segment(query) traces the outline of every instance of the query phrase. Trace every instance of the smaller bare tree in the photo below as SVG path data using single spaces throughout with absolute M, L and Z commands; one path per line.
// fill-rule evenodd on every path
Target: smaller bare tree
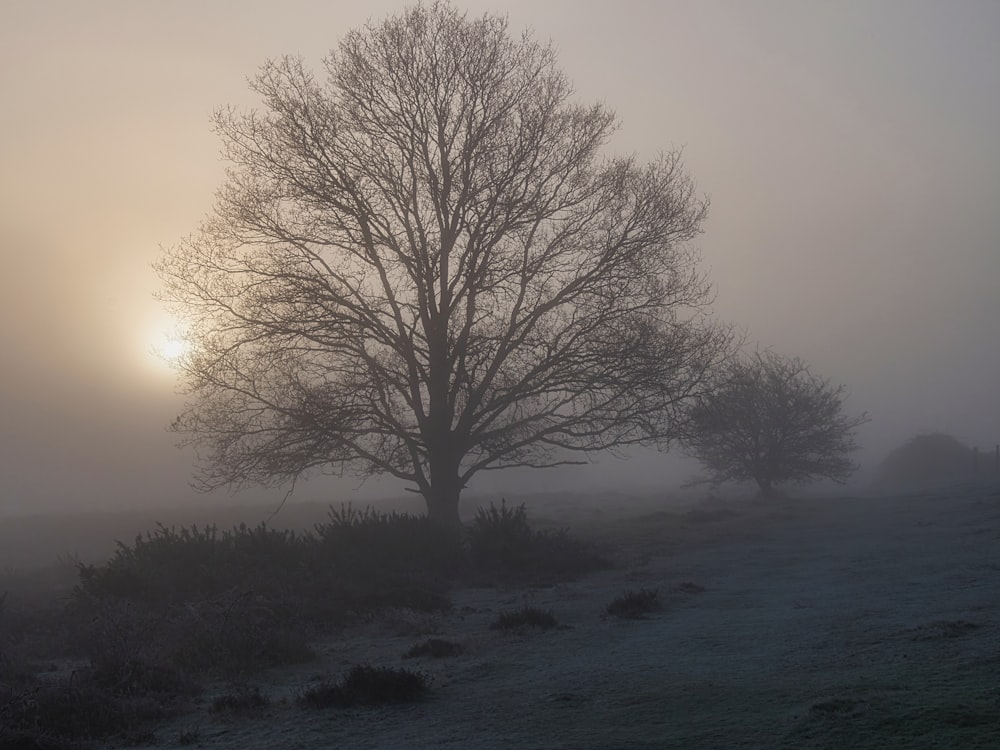
M 684 442 L 689 453 L 698 459 L 710 472 L 709 481 L 716 485 L 728 481 L 755 481 L 762 496 L 773 496 L 776 484 L 822 478 L 844 482 L 856 468 L 849 455 L 856 450 L 855 429 L 869 420 L 866 414 L 850 417 L 843 414 L 844 386 L 832 386 L 829 381 L 814 374 L 800 358 L 782 358 L 768 350 L 735 360 L 720 373 L 718 386 L 712 393 L 697 400 L 690 411 L 690 431 Z

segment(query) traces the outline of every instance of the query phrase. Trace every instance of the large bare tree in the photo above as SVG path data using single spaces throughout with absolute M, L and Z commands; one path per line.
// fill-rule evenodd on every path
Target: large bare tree
M 848 416 L 843 410 L 844 386 L 833 386 L 829 381 L 814 374 L 802 359 L 781 357 L 769 350 L 733 360 L 717 372 L 718 386 L 694 401 L 689 432 L 683 441 L 691 454 L 700 460 L 709 471 L 711 482 L 754 481 L 763 497 L 775 495 L 777 484 L 823 478 L 845 481 L 856 468 L 849 455 L 858 448 L 855 438 L 857 428 L 868 421 L 867 415 Z
M 433 519 L 457 523 L 460 491 L 478 471 L 511 467 L 546 467 L 580 461 L 580 452 L 643 444 L 667 445 L 676 436 L 686 401 L 704 390 L 710 370 L 728 354 L 730 335 L 703 314 L 711 292 L 687 243 L 699 233 L 707 208 L 674 152 L 647 164 L 601 154 L 617 123 L 605 106 L 578 104 L 551 48 L 509 33 L 503 17 L 472 18 L 437 2 L 350 33 L 325 62 L 327 78 L 321 83 L 294 57 L 266 64 L 251 85 L 264 101 L 264 111 L 220 110 L 214 119 L 230 166 L 213 214 L 197 234 L 166 252 L 158 267 L 167 301 L 184 322 L 193 346 L 180 365 L 190 402 L 175 426 L 202 449 L 204 486 L 290 481 L 312 470 L 391 475 L 416 485 Z

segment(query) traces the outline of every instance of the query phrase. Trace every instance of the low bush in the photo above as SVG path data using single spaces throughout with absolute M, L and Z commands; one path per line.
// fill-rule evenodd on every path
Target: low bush
M 68 598 L 39 600 L 26 610 L 20 591 L 0 599 L 0 750 L 10 746 L 69 748 L 76 742 L 122 742 L 148 735 L 149 725 L 188 704 L 200 691 L 200 679 L 207 675 L 241 679 L 258 669 L 312 658 L 308 644 L 322 628 L 389 609 L 416 615 L 449 608 L 448 589 L 457 581 L 526 582 L 573 577 L 606 564 L 590 547 L 573 540 L 563 531 L 532 531 L 524 507 L 502 503 L 480 511 L 466 535 L 416 516 L 341 506 L 311 532 L 301 533 L 241 525 L 225 532 L 214 526 L 158 527 L 127 544 L 119 543 L 111 558 L 98 566 L 71 561 L 78 580 Z M 421 672 L 357 666 L 335 684 L 323 683 L 304 692 L 300 700 L 309 705 L 372 705 L 413 700 L 427 691 L 427 677 Z M 501 615 L 493 628 L 554 627 L 553 614 L 526 608 Z M 211 710 L 235 712 L 260 708 L 268 699 L 255 688 L 217 697 Z M 70 679 L 36 678 L 32 663 L 66 657 L 87 661 Z M 412 647 L 404 656 L 441 658 L 461 653 L 462 645 L 433 637 Z
M 136 621 L 125 628 L 142 641 L 178 626 L 171 621 L 185 619 L 189 630 L 201 632 L 204 643 L 186 643 L 180 651 L 192 652 L 190 661 L 202 663 L 214 653 L 217 662 L 267 665 L 287 657 L 296 659 L 303 655 L 293 644 L 304 636 L 295 631 L 341 623 L 387 607 L 437 612 L 449 608 L 448 589 L 455 580 L 478 583 L 541 583 L 572 578 L 608 565 L 589 545 L 571 539 L 565 531 L 533 531 L 528 524 L 525 507 L 502 504 L 480 510 L 467 533 L 465 546 L 458 531 L 429 521 L 426 517 L 341 506 L 331 510 L 328 521 L 316 525 L 314 533 L 299 533 L 242 525 L 223 532 L 214 526 L 177 528 L 162 526 L 135 539 L 131 546 L 120 542 L 113 557 L 103 565 L 79 565 L 79 580 L 72 597 L 76 620 L 92 620 L 97 613 L 131 604 Z
M 196 602 L 174 612 L 160 637 L 161 648 L 171 661 L 192 671 L 202 673 L 218 673 L 231 677 L 255 672 L 263 668 L 311 661 L 316 655 L 308 645 L 314 633 L 307 623 L 296 620 L 294 609 L 250 592 L 232 592 L 212 599 Z
M 77 741 L 133 736 L 153 722 L 161 720 L 175 713 L 182 703 L 176 696 L 150 689 L 146 692 L 135 692 L 132 685 L 116 682 L 94 670 L 56 681 L 39 682 L 8 693 L 0 699 L 0 724 L 10 734 L 20 736 L 26 747 L 47 747 L 48 743 L 61 746 Z
M 532 553 L 534 534 L 527 521 L 526 505 L 508 506 L 503 498 L 499 509 L 492 502 L 488 508 L 479 507 L 468 533 L 470 558 L 474 564 L 485 567 L 514 567 L 523 566 Z
M 593 571 L 608 567 L 608 562 L 590 545 L 570 537 L 565 530 L 532 530 L 527 520 L 527 511 L 525 505 L 509 506 L 503 498 L 499 508 L 491 503 L 489 508 L 480 508 L 468 531 L 470 569 L 467 576 L 475 583 L 505 582 L 538 583 L 572 579 Z
M 339 682 L 333 683 L 324 681 L 305 689 L 300 695 L 298 700 L 302 705 L 312 708 L 371 706 L 411 702 L 421 699 L 428 691 L 428 680 L 424 673 L 401 669 L 355 665 Z
M 329 521 L 316 525 L 319 569 L 336 576 L 336 591 L 348 609 L 356 613 L 368 612 L 385 607 L 406 607 L 423 611 L 443 610 L 451 607 L 447 595 L 449 585 L 462 565 L 463 553 L 461 538 L 457 531 L 432 522 L 425 517 L 399 513 L 384 513 L 368 508 L 361 512 L 348 505 L 330 511 Z
M 93 663 L 87 677 L 97 688 L 116 696 L 136 696 L 157 695 L 171 698 L 179 696 L 195 696 L 201 692 L 200 685 L 170 663 L 157 663 L 137 659 L 119 660 L 106 657 Z
M 75 654 L 88 658 L 95 669 L 102 670 L 108 665 L 154 665 L 146 676 L 160 674 L 167 665 L 193 683 L 194 679 L 205 675 L 236 677 L 268 667 L 306 661 L 315 657 L 308 645 L 314 634 L 313 629 L 295 619 L 291 612 L 276 612 L 267 601 L 260 601 L 251 593 L 232 592 L 218 597 L 191 602 L 162 611 L 137 603 L 111 598 L 90 598 L 72 603 L 71 610 L 74 620 L 72 636 Z
M 15 730 L 49 724 L 53 737 L 88 738 L 139 731 L 145 718 L 185 702 L 198 693 L 200 679 L 207 675 L 241 679 L 260 668 L 308 660 L 313 654 L 307 645 L 323 627 L 387 610 L 430 612 L 449 608 L 448 588 L 458 580 L 537 582 L 550 577 L 571 577 L 604 564 L 589 548 L 560 531 L 532 531 L 525 509 L 505 502 L 480 511 L 466 536 L 421 517 L 341 506 L 309 534 L 240 525 L 224 532 L 214 526 L 177 528 L 160 525 L 128 544 L 119 543 L 113 556 L 102 565 L 75 564 L 78 580 L 66 606 L 51 613 L 11 616 L 9 602 L 0 596 L 0 677 L 11 692 L 3 704 L 0 724 Z M 394 699 L 423 684 L 424 678 L 361 666 L 329 689 L 342 705 Z M 31 674 L 30 662 L 58 655 L 89 660 L 70 685 L 49 681 L 42 686 Z M 553 615 L 529 609 L 501 615 L 495 627 L 553 627 Z M 411 648 L 406 655 L 438 658 L 460 653 L 461 645 L 432 638 Z M 32 637 L 30 653 L 23 645 Z
M 220 531 L 213 525 L 200 528 L 195 525 L 178 529 L 159 524 L 154 531 L 138 536 L 131 545 L 119 542 L 112 558 L 102 566 L 79 564 L 79 584 L 74 595 L 114 598 L 143 603 L 147 606 L 164 607 L 219 595 L 234 589 L 252 589 L 261 594 L 288 591 L 295 581 L 308 579 L 310 538 L 290 531 L 270 529 L 264 524 L 251 528 L 244 524 L 227 531 Z
M 973 479 L 988 465 L 989 458 L 985 456 L 984 465 L 977 467 L 974 450 L 951 435 L 939 433 L 917 435 L 895 449 L 879 465 L 874 483 L 876 488 L 883 490 L 903 490 L 922 489 L 945 485 L 951 482 Z
M 340 567 L 347 571 L 367 574 L 376 571 L 404 572 L 429 578 L 450 579 L 461 563 L 463 555 L 461 538 L 456 530 L 430 521 L 427 517 L 395 512 L 385 513 L 369 507 L 359 512 L 349 504 L 330 509 L 328 521 L 314 526 L 322 548 L 324 561 Z
M 247 714 L 269 706 L 271 702 L 269 697 L 261 692 L 259 687 L 243 685 L 239 687 L 232 692 L 221 695 L 213 699 L 211 706 L 211 710 L 216 713 L 226 713 Z
M 413 646 L 404 654 L 403 658 L 413 658 L 427 656 L 434 658 L 442 658 L 454 656 L 462 653 L 464 649 L 460 644 L 442 639 L 436 638 L 432 638 Z
M 558 623 L 552 611 L 543 610 L 525 605 L 521 609 L 510 611 L 503 611 L 499 613 L 497 619 L 490 625 L 490 629 L 508 630 L 531 627 L 546 630 L 556 627 Z
M 627 619 L 640 619 L 660 608 L 657 590 L 643 589 L 637 590 L 627 590 L 621 595 L 615 598 L 605 609 L 606 614 Z
M 431 611 L 449 608 L 448 583 L 459 566 L 462 551 L 458 535 L 418 517 L 372 511 L 357 512 L 349 508 L 331 512 L 330 522 L 316 526 L 316 535 L 241 526 L 221 533 L 213 526 L 176 529 L 160 526 L 153 532 L 137 537 L 132 545 L 119 544 L 113 559 L 100 566 L 79 565 L 80 581 L 72 597 L 82 619 L 114 602 L 127 602 L 157 617 L 177 612 L 182 604 L 196 619 L 203 618 L 207 628 L 225 635 L 214 640 L 243 652 L 247 642 L 269 642 L 275 639 L 259 636 L 309 624 L 313 627 L 339 623 L 389 605 Z
M 706 590 L 705 587 L 695 583 L 685 581 L 687 582 L 682 582 L 677 586 L 676 590 L 683 593 L 694 594 L 702 593 Z
M 20 596 L 0 596 L 0 683 L 10 686 L 23 684 L 31 679 L 34 661 L 62 656 L 66 649 L 65 625 L 62 609 L 50 603 L 40 606 L 33 601 L 27 605 Z

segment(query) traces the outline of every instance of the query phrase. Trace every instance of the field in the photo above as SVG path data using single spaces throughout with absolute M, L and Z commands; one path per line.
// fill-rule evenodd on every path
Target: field
M 433 614 L 395 608 L 342 628 L 315 643 L 316 660 L 267 670 L 244 678 L 213 680 L 191 705 L 130 743 L 132 747 L 292 748 L 996 748 L 1000 740 L 1000 487 L 971 485 L 946 491 L 875 497 L 791 499 L 766 503 L 712 498 L 665 507 L 632 498 L 574 504 L 566 497 L 533 498 L 530 516 L 544 524 L 562 526 L 604 548 L 614 567 L 555 585 L 466 587 L 452 591 L 452 610 Z M 427 695 L 417 702 L 376 707 L 308 708 L 295 699 L 308 687 L 340 676 L 357 663 L 421 671 L 430 679 Z M 552 613 L 556 627 L 491 628 L 500 614 L 527 607 Z M 627 592 L 646 594 L 655 606 L 631 619 L 607 613 L 608 604 Z M 458 645 L 458 654 L 403 658 L 407 651 L 431 638 Z M 262 695 L 261 705 L 241 712 L 218 711 L 218 699 L 235 693 Z

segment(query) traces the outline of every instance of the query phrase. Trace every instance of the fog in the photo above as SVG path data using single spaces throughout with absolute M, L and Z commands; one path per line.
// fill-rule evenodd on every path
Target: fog
M 1000 442 L 1000 346 L 996 346 L 1000 311 L 1000 96 L 1000 5 L 990 2 L 835 3 L 759 2 L 518 2 L 457 2 L 473 12 L 507 11 L 514 31 L 529 27 L 560 49 L 560 63 L 584 101 L 604 100 L 622 120 L 612 148 L 650 160 L 660 150 L 683 146 L 686 166 L 713 204 L 699 247 L 717 291 L 715 314 L 744 330 L 749 342 L 809 361 L 815 371 L 849 388 L 848 410 L 872 417 L 860 434 L 859 462 L 870 470 L 893 446 L 922 431 L 942 431 L 984 448 Z M 150 267 L 161 251 L 197 228 L 225 174 L 208 118 L 218 105 L 255 105 L 245 81 L 267 57 L 299 53 L 315 68 L 346 31 L 403 8 L 403 3 L 255 2 L 6 1 L 0 7 L 0 482 L 0 514 L 195 503 L 280 502 L 281 489 L 199 497 L 188 486 L 196 458 L 165 429 L 181 406 L 172 373 L 153 352 L 172 323 L 152 296 L 159 283 Z M 580 488 L 646 491 L 683 483 L 697 468 L 673 458 L 638 450 L 630 461 L 598 456 L 591 465 L 540 472 L 491 472 L 469 490 L 478 493 Z M 337 501 L 400 493 L 397 484 L 321 478 L 299 485 L 295 498 Z

